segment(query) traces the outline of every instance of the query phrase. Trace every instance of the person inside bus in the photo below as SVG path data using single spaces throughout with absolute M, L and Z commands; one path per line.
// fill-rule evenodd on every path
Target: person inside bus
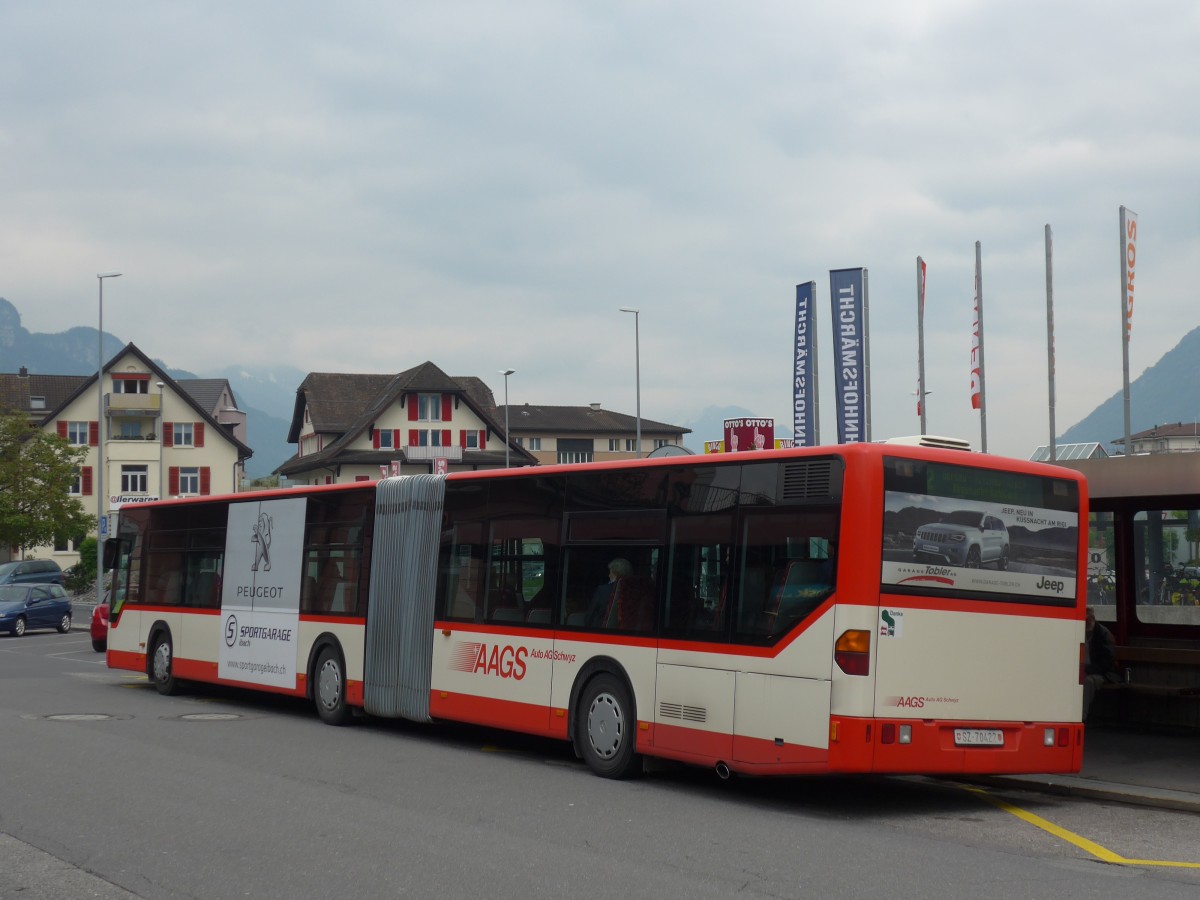
M 610 561 L 607 568 L 608 580 L 596 588 L 587 611 L 586 624 L 590 627 L 610 627 L 611 612 L 615 611 L 614 602 L 619 580 L 632 574 L 632 564 L 626 559 L 617 557 Z
M 1116 655 L 1114 638 L 1107 628 L 1096 621 L 1094 609 L 1089 606 L 1086 611 L 1085 626 L 1085 672 L 1083 710 L 1083 721 L 1086 722 L 1092 702 L 1099 687 L 1106 682 L 1117 682 L 1119 678 L 1116 668 Z

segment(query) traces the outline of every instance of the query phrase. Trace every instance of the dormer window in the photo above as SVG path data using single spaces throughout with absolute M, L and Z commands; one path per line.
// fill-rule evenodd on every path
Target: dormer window
M 30 409 L 35 410 L 44 410 L 46 407 L 46 398 L 43 396 L 30 396 Z
M 442 399 L 440 394 L 418 394 L 418 420 L 423 421 L 442 421 Z

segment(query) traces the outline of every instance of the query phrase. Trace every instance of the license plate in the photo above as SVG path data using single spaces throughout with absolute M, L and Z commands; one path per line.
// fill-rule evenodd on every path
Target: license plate
M 998 729 L 955 729 L 954 734 L 955 744 L 961 746 L 1004 746 L 1004 741 L 1003 731 Z

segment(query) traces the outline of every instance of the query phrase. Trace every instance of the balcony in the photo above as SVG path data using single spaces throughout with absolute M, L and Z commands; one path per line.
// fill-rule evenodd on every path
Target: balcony
M 443 458 L 453 462 L 462 461 L 462 448 L 458 446 L 408 446 L 403 448 L 404 455 L 409 461 L 424 460 L 431 460 Z
M 161 413 L 161 394 L 107 393 L 105 397 L 105 416 L 143 417 L 158 418 Z

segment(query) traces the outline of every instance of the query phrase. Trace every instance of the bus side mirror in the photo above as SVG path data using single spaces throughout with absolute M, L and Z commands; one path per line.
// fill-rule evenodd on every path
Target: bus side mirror
M 105 571 L 115 568 L 121 556 L 122 552 L 128 552 L 130 545 L 129 539 L 115 538 L 109 538 L 105 540 L 103 551 L 103 563 Z

